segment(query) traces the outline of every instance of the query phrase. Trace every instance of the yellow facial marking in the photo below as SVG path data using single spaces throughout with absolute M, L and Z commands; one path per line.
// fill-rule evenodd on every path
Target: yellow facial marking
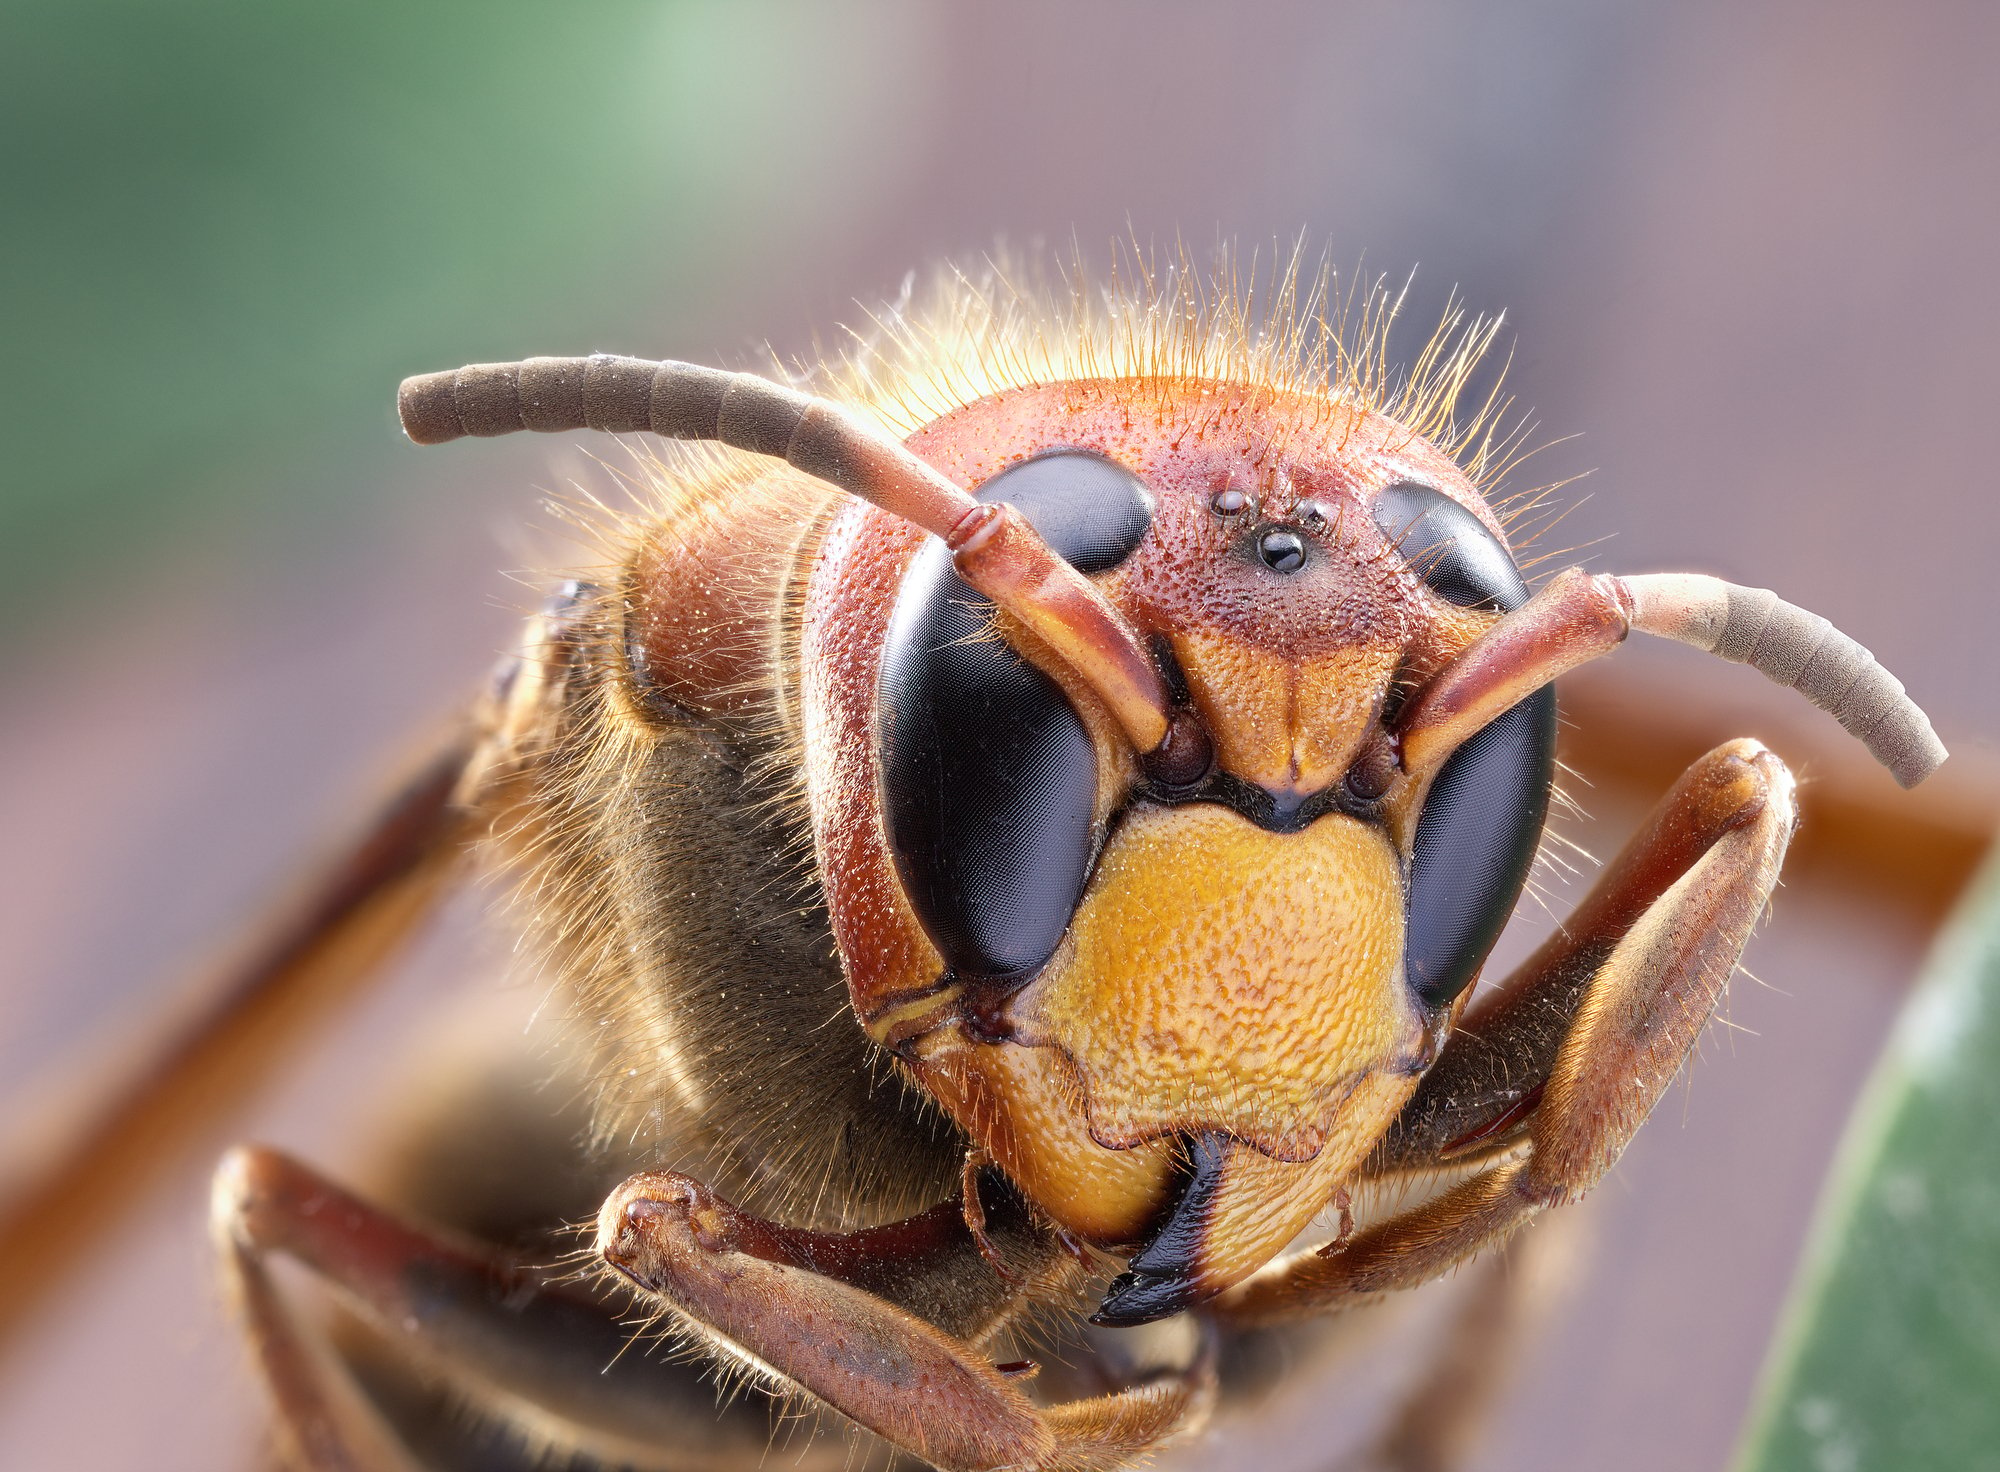
M 1326 1143 L 1341 1101 L 1367 1074 L 1403 1062 L 1420 1046 L 1422 1023 L 1402 981 L 1403 902 L 1396 856 L 1381 831 L 1343 815 L 1328 815 L 1298 834 L 1272 834 L 1221 805 L 1205 804 L 1132 810 L 1113 834 L 1061 950 L 1011 1009 L 1020 1041 L 1059 1051 L 1075 1069 L 1092 1136 L 1116 1150 L 1175 1131 L 1223 1130 L 1281 1160 L 1308 1160 Z
M 938 1049 L 915 1064 L 919 1078 L 1037 1204 L 1070 1231 L 1087 1240 L 1107 1245 L 1133 1241 L 1167 1201 L 1174 1156 L 1173 1143 L 1161 1140 L 1134 1150 L 1110 1152 L 1093 1141 L 1076 1106 L 1074 1085 L 1063 1062 L 1047 1051 L 1007 1045 L 967 1045 L 940 1037 Z

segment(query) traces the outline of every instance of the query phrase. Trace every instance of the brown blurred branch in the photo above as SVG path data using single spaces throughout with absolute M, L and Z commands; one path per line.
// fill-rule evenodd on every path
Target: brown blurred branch
M 1944 766 L 1917 789 L 1904 791 L 1829 719 L 1773 691 L 1742 692 L 1737 681 L 1720 687 L 1711 679 L 1612 660 L 1576 673 L 1562 687 L 1562 759 L 1596 790 L 1630 793 L 1648 803 L 1695 758 L 1725 739 L 1746 734 L 1763 740 L 1789 763 L 1801 780 L 1801 826 L 1787 865 L 1787 883 L 1840 884 L 1929 927 L 1948 912 L 2000 828 L 2000 752 L 1961 740 Z
M 0 1135 L 0 1354 L 8 1351 L 23 1322 L 163 1175 L 186 1164 L 189 1149 L 244 1106 L 374 976 L 428 913 L 456 857 L 463 816 L 450 802 L 466 761 L 466 741 L 455 739 L 408 778 L 395 795 L 229 962 L 204 975 L 127 1037 L 91 1048 L 91 1057 L 63 1060 L 8 1097 Z

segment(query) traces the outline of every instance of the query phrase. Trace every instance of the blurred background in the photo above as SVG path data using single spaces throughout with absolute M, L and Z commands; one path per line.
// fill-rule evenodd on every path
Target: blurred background
M 1414 282 L 1409 317 L 1421 338 L 1450 294 L 1509 317 L 1513 389 L 1555 439 L 1520 484 L 1592 471 L 1551 540 L 1613 570 L 1688 567 L 1778 589 L 1869 643 L 1973 764 L 2000 724 L 1989 595 L 2000 512 L 1989 456 L 1992 342 L 2000 314 L 2000 9 L 1973 0 L 1398 3 L 614 4 L 12 0 L 0 19 L 0 385 L 0 618 L 0 1108 L 73 1080 L 245 917 L 479 679 L 567 548 L 537 509 L 538 493 L 601 475 L 568 438 L 513 439 L 418 454 L 396 433 L 391 399 L 401 376 L 472 361 L 604 350 L 741 365 L 832 339 L 915 267 L 1043 242 L 1105 264 L 1112 240 L 1309 247 Z M 1717 1466 L 1735 1439 L 1835 1136 L 1948 894 L 1891 894 L 1811 868 L 1781 899 L 1700 1062 L 1593 1200 L 1568 1299 L 1522 1356 L 1479 1468 Z M 425 952 L 160 1186 L 136 1193 L 112 1255 L 43 1301 L 25 1345 L 0 1362 L 0 1466 L 169 1469 L 245 1465 L 263 1437 L 261 1400 L 219 1307 L 202 1228 L 208 1162 L 225 1138 L 260 1137 L 344 1171 L 463 989 L 505 984 L 506 940 L 482 927 L 476 896 Z M 1731 734 L 1761 734 L 1814 775 L 1830 731 L 1769 696 L 1754 676 L 1674 649 L 1630 649 L 1591 710 L 1652 698 L 1689 755 Z M 1646 804 L 1611 748 L 1579 840 L 1603 856 Z M 1311 1447 L 1312 1407 L 1265 1431 Z

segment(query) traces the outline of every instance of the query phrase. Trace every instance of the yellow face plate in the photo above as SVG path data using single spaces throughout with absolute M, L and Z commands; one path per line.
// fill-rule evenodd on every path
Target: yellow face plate
M 1304 1161 L 1327 1145 L 1343 1100 L 1368 1074 L 1415 1058 L 1424 1027 L 1402 981 L 1403 901 L 1397 857 L 1381 830 L 1344 815 L 1327 815 L 1297 834 L 1272 834 L 1222 805 L 1200 803 L 1168 808 L 1139 807 L 1125 816 L 1107 846 L 1062 949 L 1009 1009 L 1019 1042 L 1059 1052 L 1073 1068 L 1091 1136 L 1110 1149 L 1127 1149 L 1175 1132 L 1222 1131 L 1279 1160 Z

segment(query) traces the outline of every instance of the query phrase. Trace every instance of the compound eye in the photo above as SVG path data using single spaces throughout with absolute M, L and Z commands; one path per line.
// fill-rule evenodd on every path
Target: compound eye
M 1079 449 L 1058 449 L 1027 459 L 990 478 L 975 491 L 981 502 L 1006 502 L 1015 505 L 1056 552 L 1082 572 L 1093 573 L 1113 569 L 1130 556 L 1152 524 L 1153 500 L 1142 482 L 1130 470 L 1103 455 Z
M 1553 688 L 1543 687 L 1479 731 L 1448 759 L 1431 786 L 1415 836 L 1408 877 L 1406 967 L 1410 983 L 1426 1006 L 1440 1009 L 1450 1004 L 1476 976 L 1521 895 L 1544 826 L 1554 770 L 1556 708 Z M 1508 612 L 1530 596 L 1510 553 L 1470 510 L 1431 487 L 1404 481 L 1384 489 L 1373 506 L 1376 522 L 1418 574 L 1438 595 L 1459 606 Z
M 1508 612 L 1528 600 L 1528 590 L 1509 552 L 1471 511 L 1434 488 L 1411 482 L 1398 482 L 1381 491 L 1372 511 L 1379 528 L 1428 586 L 1452 604 Z
M 1517 903 L 1541 837 L 1554 773 L 1556 710 L 1554 689 L 1544 686 L 1480 730 L 1452 755 L 1431 785 L 1416 832 L 1407 881 L 1406 974 L 1422 1003 L 1435 1010 L 1449 1005 L 1478 972 Z
M 921 923 L 954 974 L 970 979 L 1010 980 L 1030 974 L 1046 962 L 1066 931 L 1090 870 L 1098 777 L 1095 748 L 1059 685 L 991 633 L 995 607 L 958 578 L 944 543 L 930 538 L 910 564 L 893 610 L 878 690 L 884 822 L 901 883 Z M 1151 526 L 1152 499 L 1136 476 L 1105 456 L 1061 449 L 1021 463 L 990 479 L 975 492 L 980 501 L 1013 503 L 1057 552 L 1086 573 L 1107 570 L 1128 558 Z

